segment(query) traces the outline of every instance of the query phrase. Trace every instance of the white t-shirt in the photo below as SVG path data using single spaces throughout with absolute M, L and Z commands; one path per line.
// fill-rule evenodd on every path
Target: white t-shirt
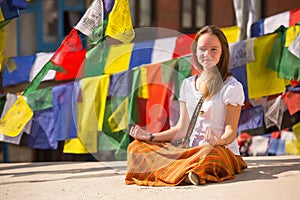
M 192 146 L 194 140 L 196 136 L 204 136 L 207 130 L 210 129 L 216 133 L 223 134 L 225 129 L 225 118 L 226 106 L 227 104 L 236 105 L 244 105 L 244 101 L 245 99 L 242 84 L 233 77 L 228 77 L 223 83 L 219 92 L 213 96 L 210 100 L 204 101 L 195 125 L 195 127 L 191 136 L 189 145 Z M 189 117 L 191 118 L 193 114 L 195 108 L 202 95 L 201 93 L 196 90 L 195 83 L 195 79 L 197 75 L 186 78 L 183 82 L 181 86 L 179 97 L 180 101 L 186 102 L 187 109 Z M 227 146 L 235 155 L 240 155 L 239 150 L 237 139 Z M 199 145 L 207 143 L 203 140 L 199 140 Z

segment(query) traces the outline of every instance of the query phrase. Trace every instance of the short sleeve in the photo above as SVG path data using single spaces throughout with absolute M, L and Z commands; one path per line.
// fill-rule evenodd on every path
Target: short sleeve
M 183 80 L 181 85 L 180 87 L 179 96 L 178 100 L 181 101 L 186 102 L 187 99 L 185 98 L 187 98 L 185 92 L 186 91 L 188 90 L 186 90 L 187 84 L 187 78 Z
M 242 84 L 235 79 L 233 79 L 227 83 L 223 97 L 223 100 L 226 106 L 228 104 L 235 105 L 233 106 L 239 105 L 243 106 L 244 104 L 245 98 Z

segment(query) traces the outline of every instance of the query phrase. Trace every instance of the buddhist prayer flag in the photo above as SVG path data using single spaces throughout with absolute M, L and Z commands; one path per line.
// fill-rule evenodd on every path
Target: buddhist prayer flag
M 16 7 L 20 9 L 25 9 L 27 6 L 26 0 L 11 0 L 11 5 L 14 7 Z
M 245 66 L 248 62 L 251 62 L 255 60 L 254 53 L 254 42 L 255 38 L 252 38 L 238 42 L 233 43 L 229 45 L 230 51 L 230 69 L 237 67 Z
M 84 72 L 83 72 L 85 77 L 96 76 L 102 75 L 104 72 L 105 65 L 109 50 L 109 46 L 107 40 L 105 40 L 104 32 L 107 24 L 107 20 L 104 20 L 103 27 L 101 24 L 98 28 L 97 27 L 89 38 L 89 42 L 92 46 L 86 53 L 86 58 L 84 62 Z
M 6 66 L 12 66 L 5 69 L 3 79 L 3 86 L 15 85 L 24 82 L 31 82 L 18 100 L 15 95 L 16 102 L 10 106 L 0 120 L 0 141 L 6 137 L 15 138 L 14 142 L 19 143 L 25 128 L 30 127 L 30 134 L 27 138 L 27 146 L 42 149 L 57 149 L 59 141 L 64 141 L 63 153 L 76 153 L 81 154 L 96 153 L 102 150 L 114 150 L 116 160 L 126 160 L 127 147 L 130 142 L 129 129 L 134 124 L 138 124 L 148 131 L 155 132 L 166 130 L 175 125 L 180 115 L 180 109 L 178 98 L 180 87 L 184 78 L 201 72 L 195 66 L 191 50 L 191 45 L 196 34 L 181 35 L 132 43 L 135 33 L 131 22 L 129 0 L 93 0 L 84 15 L 62 42 L 59 48 L 54 52 L 42 52 L 31 56 L 24 57 L 0 58 Z M 243 41 L 239 41 L 241 29 L 237 26 L 221 28 L 230 44 L 231 62 L 230 71 L 242 83 L 246 99 L 255 99 L 264 97 L 266 102 L 252 101 L 252 107 L 248 110 L 246 105 L 241 114 L 238 131 L 267 128 L 275 125 L 280 129 L 283 116 L 287 108 L 291 115 L 299 111 L 299 91 L 286 91 L 286 78 L 298 80 L 299 58 L 299 26 L 291 24 L 300 21 L 300 9 L 296 9 L 262 21 L 252 27 L 260 36 Z M 258 155 L 267 153 L 277 155 L 300 152 L 300 143 L 299 128 L 297 124 L 293 128 L 295 139 L 270 138 L 270 134 L 254 138 L 252 154 Z M 73 81 L 55 86 L 41 89 L 37 89 L 41 81 L 47 80 L 64 81 L 69 79 Z M 0 28 L 4 27 L 8 23 L 6 11 L 0 10 Z M 4 29 L 0 29 L 0 54 L 3 52 L 4 44 Z M 10 2 L 14 5 L 25 6 L 26 2 L 20 0 L 4 1 Z M 108 43 L 107 36 L 117 40 L 113 45 Z M 266 100 L 270 95 L 279 95 L 271 102 Z M 85 48 L 80 37 L 87 37 L 87 44 Z M 283 25 L 279 28 L 277 22 Z M 265 35 L 266 31 L 272 34 Z M 2 97 L 3 102 L 7 96 Z
M 300 59 L 300 34 L 298 34 L 297 38 L 292 42 L 288 48 L 289 51 L 294 55 Z
M 81 141 L 80 138 L 73 138 L 75 139 L 65 140 L 64 143 L 63 153 L 70 153 L 81 154 L 96 153 L 94 152 L 90 152 Z
M 83 47 L 79 36 L 77 31 L 74 27 L 69 34 L 62 42 L 60 46 L 51 58 L 43 67 L 34 78 L 31 83 L 25 90 L 23 94 L 24 95 L 29 92 L 34 90 L 38 87 L 40 83 L 47 74 L 49 70 L 53 70 L 62 72 L 66 72 L 63 65 L 70 62 L 66 62 L 67 58 L 70 53 L 78 52 L 84 49 L 83 48 Z
M 82 76 L 80 72 L 80 70 L 84 63 L 86 51 L 84 48 L 83 50 L 79 50 L 81 51 L 67 53 L 62 61 L 60 66 L 64 66 L 62 67 L 67 71 L 65 72 L 57 72 L 56 75 L 55 80 L 70 80 L 74 79 L 79 78 Z
M 35 55 L 31 55 L 29 56 L 23 56 L 13 57 L 12 59 L 13 61 L 16 65 L 16 69 L 10 72 L 8 72 L 10 71 L 6 68 L 4 72 L 2 85 L 4 86 L 8 86 L 15 85 L 29 81 L 29 75 L 33 64 L 36 57 Z
M 103 126 L 103 122 L 105 109 L 108 90 L 109 79 L 109 75 L 103 75 L 101 76 L 84 78 L 79 81 L 80 90 L 79 93 L 81 99 L 77 102 L 76 119 L 77 129 L 78 133 L 78 137 L 89 152 L 97 152 L 97 142 L 98 132 L 102 130 Z
M 117 132 L 123 130 L 128 130 L 130 124 L 133 124 L 138 121 L 139 115 L 137 111 L 137 98 L 139 83 L 140 71 L 136 69 L 137 70 L 128 71 L 122 74 L 118 79 L 113 85 L 112 92 L 112 115 L 108 118 L 108 122 L 110 126 L 111 132 Z
M 108 98 L 106 104 L 104 121 L 107 122 L 103 124 L 103 131 L 100 132 L 98 143 L 98 149 L 101 150 L 115 150 L 115 156 L 118 160 L 122 160 L 126 159 L 126 149 L 130 141 L 129 140 L 129 136 L 127 130 L 126 131 L 112 132 L 110 128 L 110 126 L 108 122 L 108 118 L 112 115 L 112 105 L 114 105 L 115 104 L 110 101 L 112 100 Z
M 64 72 L 64 69 L 60 67 L 57 67 L 52 64 L 52 62 L 48 61 L 38 73 L 33 79 L 32 81 L 27 88 L 26 87 L 22 95 L 25 96 L 29 93 L 37 89 L 40 84 L 40 83 L 48 73 L 49 70 L 52 70 Z
M 284 101 L 287 106 L 288 110 L 290 114 L 291 115 L 292 115 L 299 111 L 300 109 L 300 92 L 293 92 L 289 91 L 285 93 L 284 93 L 282 97 Z
M 173 56 L 176 44 L 177 37 L 170 37 L 166 38 L 157 39 L 154 41 L 154 45 L 151 59 L 151 63 L 157 63 L 167 61 L 173 58 Z
M 18 98 L 19 97 L 15 94 L 11 93 L 7 93 L 1 97 L 1 118 L 3 118 L 7 112 L 16 101 Z M 0 141 L 5 142 L 11 143 L 14 144 L 19 145 L 23 134 L 21 133 L 25 131 L 25 128 L 28 134 L 29 132 L 30 134 L 30 123 L 28 122 L 27 124 L 18 136 L 12 137 L 5 135 L 4 135 L 0 133 Z M 26 127 L 27 127 L 29 128 L 26 129 Z
M 242 109 L 241 115 L 239 121 L 238 128 L 238 132 L 241 132 L 247 130 L 259 128 L 263 126 L 264 111 L 262 106 L 260 105 L 249 109 L 243 110 Z
M 53 52 L 40 52 L 35 54 L 36 57 L 30 71 L 29 78 L 29 82 L 32 82 L 35 77 L 42 69 L 44 65 L 46 65 L 54 54 Z M 49 70 L 45 76 L 41 81 L 55 80 L 56 71 L 50 70 Z
M 56 86 L 55 85 L 52 89 L 52 102 L 54 114 L 53 116 L 55 125 L 53 132 L 57 141 L 62 141 L 68 139 L 75 138 L 77 137 L 76 122 L 75 114 L 77 109 L 73 107 L 74 98 L 76 98 L 76 97 L 73 92 L 74 84 L 73 82 L 69 83 L 63 84 Z
M 130 60 L 129 69 L 131 69 L 135 67 L 138 67 L 145 64 L 149 64 L 152 62 L 151 58 L 153 51 L 154 44 L 154 40 L 149 40 L 151 41 L 147 41 L 136 43 L 134 45 L 132 51 Z
M 176 41 L 175 50 L 174 48 L 173 58 L 175 58 L 188 55 L 192 53 L 192 43 L 194 38 L 196 34 L 185 34 L 178 36 Z
M 271 51 L 270 46 L 274 46 L 273 45 L 277 37 L 277 33 L 273 33 L 275 34 L 271 34 L 259 37 L 254 40 L 254 49 L 255 59 L 253 62 L 249 62 L 246 67 L 247 72 L 248 88 L 248 92 L 249 98 L 259 98 L 265 96 L 269 96 L 275 94 L 282 93 L 285 89 L 285 84 L 284 79 L 279 78 L 277 73 L 267 68 L 267 64 L 269 56 Z
M 124 43 L 128 43 L 134 38 L 135 34 L 132 24 L 130 12 L 129 1 L 127 0 L 115 0 L 114 6 L 113 7 L 109 15 L 108 16 L 108 22 L 107 27 L 105 33 L 106 35 L 118 40 Z
M 292 130 L 294 133 L 296 138 L 295 143 L 295 145 L 298 151 L 297 153 L 300 154 L 300 122 L 296 123 L 296 124 L 292 126 Z M 294 150 L 295 152 L 295 149 Z
M 282 121 L 284 114 L 284 113 L 287 109 L 287 107 L 281 95 L 280 95 L 276 97 L 275 101 L 273 101 L 271 105 L 269 105 L 265 112 L 265 117 L 264 115 L 266 128 L 271 128 L 269 127 L 276 125 L 280 131 L 281 129 Z
M 233 74 L 236 79 L 242 84 L 244 92 L 245 98 L 245 100 L 248 100 L 248 84 L 247 77 L 246 64 L 245 66 L 237 67 L 234 68 L 230 70 Z
M 66 59 L 66 56 L 73 52 L 78 52 L 84 49 L 80 38 L 76 29 L 74 28 L 73 28 L 66 38 L 63 40 L 60 46 L 55 52 L 52 58 L 51 57 L 51 62 L 55 65 L 64 67 L 62 64 L 64 63 L 64 59 Z
M 107 14 L 108 16 L 109 14 L 113 8 L 115 3 L 115 0 L 103 0 L 103 2 L 105 10 L 105 16 L 106 14 L 105 18 L 107 18 Z
M 54 112 L 52 108 L 48 108 L 48 109 L 36 111 L 34 113 L 32 122 L 31 131 L 28 137 L 26 142 L 27 146 L 32 147 L 30 148 L 45 149 L 57 149 L 58 145 L 58 140 L 56 140 L 53 130 L 56 125 L 54 121 Z
M 0 121 L 0 132 L 1 134 L 9 136 L 14 137 L 20 134 L 23 129 L 33 115 L 33 112 L 28 105 L 22 95 L 18 99 L 8 111 Z
M 104 72 L 104 74 L 113 74 L 118 73 L 123 71 L 128 70 L 129 66 L 130 58 L 131 58 L 131 54 L 133 47 L 134 44 L 132 43 L 128 43 L 130 44 L 114 45 L 110 46 L 106 62 Z
M 88 36 L 90 36 L 95 29 L 103 23 L 104 16 L 103 9 L 103 1 L 101 0 L 94 0 L 89 7 L 83 16 L 80 20 L 75 27 L 75 29 L 79 30 L 79 31 Z
M 140 70 L 140 77 L 138 91 L 138 98 L 148 99 L 149 97 L 148 89 L 147 84 L 147 71 L 145 66 L 140 66 L 138 70 Z
M 300 80 L 300 69 L 299 67 L 300 63 L 300 59 L 291 53 L 288 49 L 290 45 L 297 37 L 297 36 L 300 32 L 300 25 L 296 25 L 288 28 L 281 27 L 277 30 L 278 34 L 278 35 L 273 46 L 272 45 L 272 50 L 270 56 L 268 60 L 267 67 L 268 68 L 277 72 L 278 72 L 278 77 L 283 78 L 289 80 Z
M 228 27 L 222 28 L 220 29 L 224 32 L 224 36 L 225 35 L 227 39 L 229 44 L 236 42 L 238 42 L 239 41 L 240 29 L 238 26 L 231 26 L 233 27 Z
M 152 132 L 156 132 L 168 129 L 169 127 L 169 105 L 172 94 L 169 83 L 164 83 L 162 73 L 161 63 L 157 63 L 159 64 L 154 64 L 147 67 L 147 77 L 149 97 L 147 101 L 146 108 L 146 130 Z
M 7 0 L 3 0 L 1 1 L 0 2 L 0 22 L 12 19 L 13 18 L 15 18 L 19 16 L 19 8 L 15 7 L 11 5 L 12 3 L 12 2 Z
M 26 95 L 28 104 L 33 111 L 40 110 L 44 110 L 53 107 L 52 100 L 53 99 L 52 94 L 52 87 L 47 87 L 41 89 L 35 90 L 31 92 Z
M 261 19 L 251 25 L 251 37 L 256 37 L 264 35 L 270 33 L 272 33 L 282 25 L 282 26 L 286 27 L 293 26 L 297 23 L 300 22 L 300 8 L 297 8 L 292 10 L 279 13 L 263 19 Z
M 192 63 L 191 62 L 192 56 L 190 55 L 182 57 L 176 59 L 176 65 L 175 67 L 177 71 L 174 75 L 174 100 L 177 100 L 179 96 L 180 87 L 183 80 L 191 75 L 191 68 Z

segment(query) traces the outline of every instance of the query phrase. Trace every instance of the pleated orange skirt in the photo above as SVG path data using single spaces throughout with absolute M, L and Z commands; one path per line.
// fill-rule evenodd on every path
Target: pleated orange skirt
M 152 143 L 135 140 L 128 145 L 127 171 L 125 181 L 126 184 L 134 184 L 146 186 L 173 186 L 181 184 L 189 172 L 194 172 L 199 176 L 200 184 L 205 184 L 211 182 L 218 182 L 226 180 L 234 179 L 235 175 L 241 173 L 243 169 L 247 168 L 247 165 L 241 156 L 235 156 L 227 147 L 206 145 L 192 148 L 179 148 L 174 146 L 169 143 L 157 142 Z

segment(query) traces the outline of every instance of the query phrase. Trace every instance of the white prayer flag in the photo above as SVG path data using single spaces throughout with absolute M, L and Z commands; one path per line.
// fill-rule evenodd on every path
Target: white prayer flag
M 89 36 L 92 34 L 96 27 L 97 27 L 102 23 L 103 23 L 104 16 L 103 9 L 103 4 L 102 0 L 94 0 L 87 10 L 84 15 L 80 20 L 75 27 L 75 28 L 87 36 Z

